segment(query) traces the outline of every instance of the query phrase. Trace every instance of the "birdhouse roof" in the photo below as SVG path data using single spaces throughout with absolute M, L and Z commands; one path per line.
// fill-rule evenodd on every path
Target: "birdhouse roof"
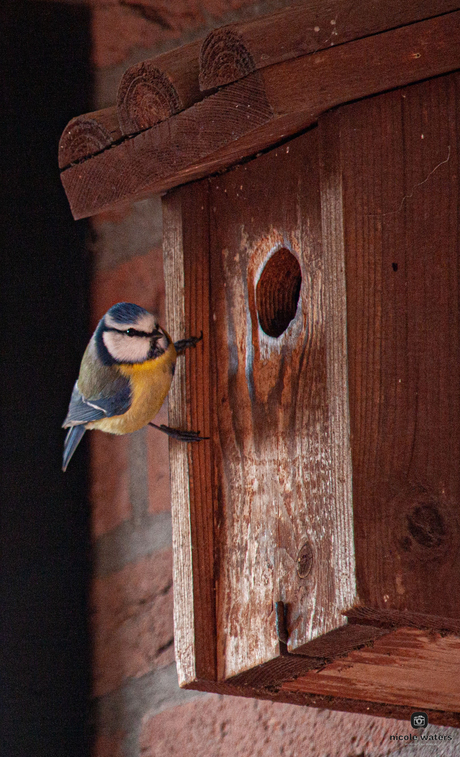
M 314 125 L 322 113 L 343 103 L 452 71 L 459 67 L 458 47 L 451 41 L 460 37 L 460 11 L 452 0 L 425 0 L 414 5 L 390 0 L 383 5 L 375 0 L 335 0 L 327 4 L 304 3 L 249 22 L 222 27 L 211 32 L 207 37 L 131 67 L 122 75 L 115 106 L 73 118 L 64 130 L 58 147 L 62 181 L 75 219 L 87 217 L 124 202 L 136 200 L 215 173 L 256 154 Z

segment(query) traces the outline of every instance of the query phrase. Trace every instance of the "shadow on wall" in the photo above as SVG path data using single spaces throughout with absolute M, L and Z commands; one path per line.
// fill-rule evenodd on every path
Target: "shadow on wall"
M 85 224 L 73 222 L 60 182 L 57 161 L 58 139 L 70 117 L 90 109 L 91 79 L 89 68 L 90 38 L 88 9 L 72 5 L 3 0 L 1 7 L 4 126 L 2 144 L 2 239 L 2 416 L 2 511 L 1 584 L 3 676 L 2 753 L 9 756 L 84 757 L 90 753 L 87 718 L 90 685 L 89 640 L 87 625 L 87 588 L 89 571 L 87 483 L 87 461 L 82 453 L 66 475 L 59 470 L 64 433 L 60 429 L 87 336 L 88 263 L 85 251 Z

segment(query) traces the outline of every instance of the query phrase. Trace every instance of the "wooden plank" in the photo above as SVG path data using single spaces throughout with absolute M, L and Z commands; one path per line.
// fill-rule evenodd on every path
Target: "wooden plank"
M 215 605 L 213 563 L 212 461 L 210 441 L 190 446 L 170 439 L 171 500 L 172 505 L 174 569 L 174 615 L 176 659 L 179 681 L 182 686 L 198 678 L 216 679 L 215 624 Z M 190 188 L 179 190 L 164 199 L 164 253 L 167 323 L 175 339 L 204 332 L 203 343 L 187 353 L 186 362 L 178 359 L 175 376 L 169 396 L 169 423 L 174 427 L 199 429 L 205 436 L 210 434 L 210 408 L 208 400 L 210 382 L 209 369 L 210 360 L 209 329 L 208 222 L 207 182 L 193 186 L 193 198 Z M 191 403 L 192 388 L 195 402 Z
M 63 169 L 88 157 L 98 153 L 111 146 L 122 138 L 122 134 L 118 120 L 116 106 L 82 115 L 72 119 L 65 128 L 59 141 L 58 156 L 59 168 Z
M 383 4 L 378 0 L 345 0 L 330 0 L 326 3 L 311 1 L 292 7 L 288 7 L 266 16 L 242 23 L 231 24 L 211 31 L 203 42 L 200 54 L 200 85 L 202 90 L 226 85 L 262 68 L 337 45 L 418 21 L 437 16 L 458 9 L 458 0 L 420 0 L 402 3 L 398 0 L 388 0 Z
M 320 657 L 308 657 L 295 654 L 287 654 L 278 656 L 267 662 L 256 666 L 239 674 L 218 683 L 229 686 L 221 693 L 232 693 L 235 689 L 248 688 L 259 691 L 268 690 L 278 690 L 283 682 L 294 679 L 298 676 L 324 665 L 324 660 Z
M 410 706 L 414 709 L 442 710 L 460 713 L 460 690 L 458 684 L 460 677 L 460 639 L 453 636 L 446 636 L 416 629 L 401 628 L 376 640 L 372 646 L 353 651 L 345 657 L 335 661 L 320 670 L 308 672 L 294 681 L 282 683 L 282 691 L 302 692 L 363 700 L 371 702 Z
M 287 114 L 299 109 L 323 112 L 336 105 L 450 71 L 460 66 L 459 48 L 451 41 L 460 39 L 460 11 L 436 18 L 417 23 L 333 48 L 264 69 L 260 72 L 263 77 L 268 100 L 276 114 Z
M 341 178 L 336 169 L 339 145 L 328 131 L 327 122 L 318 132 L 319 147 L 321 226 L 324 267 L 324 294 L 327 373 L 327 388 L 326 399 L 329 417 L 331 467 L 330 496 L 333 504 L 330 514 L 329 535 L 332 541 L 334 566 L 338 576 L 343 570 L 343 579 L 348 583 L 345 595 L 330 598 L 338 612 L 346 603 L 346 597 L 356 596 L 354 541 L 353 534 L 352 475 L 348 396 L 347 339 L 347 310 L 345 276 L 345 250 L 342 190 Z M 352 629 L 347 629 L 348 636 L 352 637 Z M 336 625 L 341 626 L 337 618 Z
M 265 68 L 219 91 L 205 100 L 109 150 L 63 172 L 61 176 L 75 219 L 87 216 L 119 203 L 141 198 L 209 174 L 238 161 L 314 123 L 321 113 L 341 103 L 450 71 L 459 66 L 458 46 L 451 41 L 460 37 L 460 13 L 450 14 Z
M 191 522 L 193 585 L 195 612 L 196 676 L 216 678 L 216 608 L 214 562 L 214 472 L 212 434 L 214 407 L 209 401 L 214 378 L 211 370 L 210 285 L 209 240 L 209 184 L 206 180 L 193 186 L 181 188 L 182 219 L 184 260 L 185 310 L 187 336 L 203 334 L 203 341 L 196 348 L 186 352 L 186 390 L 187 428 L 199 431 L 210 439 L 197 444 L 184 445 L 188 452 L 190 511 Z
M 362 604 L 369 608 L 438 616 L 458 620 L 460 616 L 460 390 L 459 234 L 458 221 L 459 184 L 458 167 L 460 74 L 456 73 L 357 103 L 324 118 L 334 125 L 341 152 L 337 165 L 343 176 L 347 279 L 350 409 L 352 433 L 353 487 L 358 593 Z
M 393 609 L 378 609 L 360 606 L 358 606 L 346 612 L 348 622 L 352 624 L 356 623 L 361 625 L 367 623 L 374 627 L 388 628 L 405 627 L 411 627 L 432 630 L 442 634 L 450 633 L 460 636 L 460 619 L 443 617 L 416 612 L 392 610 Z
M 338 695 L 334 696 L 327 694 L 312 694 L 305 690 L 305 685 L 300 677 L 298 691 L 294 680 L 278 689 L 276 685 L 264 687 L 241 685 L 236 686 L 229 682 L 197 681 L 184 688 L 212 692 L 223 695 L 231 695 L 265 700 L 331 710 L 360 713 L 370 716 L 391 718 L 403 720 L 409 722 L 415 706 L 372 701 Z M 427 713 L 429 724 L 433 724 L 460 728 L 460 713 L 439 709 L 433 709 L 424 706 L 423 711 Z
M 206 162 L 209 157 L 262 124 L 270 120 L 271 112 L 260 80 L 253 78 L 237 83 L 182 112 L 126 141 L 117 147 L 82 164 L 68 169 L 60 175 L 75 218 L 80 218 L 122 202 L 145 197 L 184 182 L 197 178 L 196 166 L 201 165 L 202 175 L 212 171 L 214 164 Z M 181 179 L 176 181 L 179 174 Z
M 315 659 L 322 658 L 322 665 L 315 664 L 311 667 L 323 667 L 326 663 L 344 655 L 352 650 L 362 646 L 371 644 L 374 640 L 389 632 L 390 628 L 379 627 L 375 627 L 370 624 L 361 625 L 357 623 L 353 623 L 340 626 L 334 630 L 330 631 L 299 647 L 293 651 L 296 656 L 301 656 Z
M 200 91 L 198 80 L 199 67 L 198 62 L 201 39 L 191 43 L 131 66 L 123 75 L 117 91 L 117 105 L 119 121 L 123 135 L 135 134 L 150 127 L 189 107 L 203 97 Z
M 215 443 L 218 480 L 217 548 L 216 561 L 217 599 L 218 679 L 227 678 L 276 658 L 281 654 L 275 621 L 275 603 L 282 600 L 287 608 L 288 650 L 292 650 L 346 623 L 342 611 L 355 601 L 350 486 L 343 478 L 350 469 L 349 444 L 337 414 L 346 411 L 346 351 L 343 339 L 343 319 L 334 323 L 329 309 L 335 294 L 326 292 L 326 287 L 337 287 L 334 309 L 343 304 L 344 282 L 338 283 L 340 267 L 333 268 L 329 253 L 325 258 L 322 248 L 317 134 L 314 130 L 293 142 L 211 181 L 211 298 L 217 432 Z M 257 295 L 267 261 L 280 249 L 289 250 L 301 266 L 302 282 L 297 312 L 287 329 L 277 337 L 267 335 L 260 326 L 262 305 Z M 334 374 L 329 363 L 333 355 L 342 364 Z M 277 282 L 283 280 L 285 268 L 276 269 Z M 332 434 L 330 408 L 339 432 Z
M 179 681 L 181 685 L 196 678 L 195 612 L 193 592 L 193 582 L 191 528 L 190 517 L 188 513 L 189 498 L 188 493 L 189 479 L 188 456 L 185 446 L 170 444 L 170 476 L 173 543 L 174 621 L 175 656 Z M 179 196 L 170 196 L 163 205 L 163 254 L 166 289 L 166 322 L 175 339 L 186 338 L 181 204 Z M 178 360 L 174 378 L 168 397 L 168 421 L 172 427 L 185 427 L 186 422 L 185 403 L 185 367 L 182 361 Z

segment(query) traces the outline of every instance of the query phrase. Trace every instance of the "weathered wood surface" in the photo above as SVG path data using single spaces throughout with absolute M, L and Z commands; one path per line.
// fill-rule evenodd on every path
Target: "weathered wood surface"
M 314 130 L 299 139 L 225 175 L 210 180 L 211 300 L 215 389 L 213 403 L 217 411 L 215 434 L 218 503 L 216 547 L 218 678 L 224 679 L 272 659 L 281 653 L 275 625 L 275 602 L 282 601 L 287 606 L 288 651 L 345 624 L 343 612 L 355 598 L 350 485 L 351 459 L 347 434 L 330 430 L 337 413 L 346 413 L 346 350 L 342 320 L 332 318 L 331 304 L 335 297 L 335 309 L 344 304 L 344 271 L 334 267 L 321 242 L 320 184 L 317 135 Z M 277 339 L 264 333 L 259 323 L 256 293 L 267 263 L 281 249 L 298 261 L 302 278 L 297 310 L 287 329 Z M 278 261 L 277 282 L 286 284 L 284 256 Z M 282 297 L 278 306 L 283 309 L 288 305 Z M 340 365 L 331 367 L 333 357 Z
M 199 66 L 198 61 L 201 39 L 158 56 L 133 65 L 123 75 L 118 88 L 117 97 L 118 116 L 122 133 L 126 135 L 135 134 L 148 128 L 191 106 L 202 98 L 198 81 Z
M 427 708 L 460 714 L 460 639 L 453 636 L 446 636 L 417 629 L 401 628 L 376 640 L 371 647 L 363 647 L 329 664 L 321 670 L 308 672 L 291 682 L 281 684 L 282 691 L 301 692 L 363 700 L 371 702 L 410 706 L 414 709 Z
M 276 687 L 278 690 L 284 681 L 292 680 L 312 670 L 323 668 L 337 657 L 345 654 L 356 648 L 371 644 L 376 639 L 390 632 L 387 628 L 374 628 L 369 625 L 344 625 L 317 638 L 302 647 L 304 651 L 300 654 L 300 648 L 294 649 L 292 654 L 281 648 L 279 656 L 225 680 L 232 687 L 247 686 L 259 689 Z
M 450 618 L 410 611 L 403 611 L 388 609 L 376 609 L 362 606 L 358 606 L 351 609 L 346 612 L 347 619 L 350 624 L 368 624 L 374 627 L 386 628 L 409 627 L 421 629 L 432 630 L 442 634 L 448 633 L 460 636 L 460 618 Z
M 176 448 L 177 471 L 191 470 L 189 495 L 187 474 L 183 474 L 176 547 L 186 559 L 175 574 L 181 607 L 175 611 L 185 687 L 229 693 L 406 718 L 415 707 L 428 710 L 430 722 L 460 725 L 459 550 L 460 424 L 460 315 L 458 301 L 458 103 L 460 80 L 458 72 L 341 108 L 320 118 L 318 128 L 224 175 L 175 191 L 168 200 L 171 255 L 178 245 L 181 250 L 167 280 L 184 266 L 188 294 L 183 299 L 181 275 L 175 277 L 172 296 L 182 299 L 175 321 L 208 331 L 208 353 L 191 352 L 174 411 L 176 425 L 197 426 L 212 434 L 213 447 Z M 286 331 L 276 338 L 262 333 L 257 313 L 264 264 L 277 249 L 292 250 L 301 267 L 300 306 Z M 347 348 L 348 352 L 356 554 L 359 604 L 355 604 L 346 416 Z M 274 604 L 281 600 L 287 607 L 288 655 L 276 635 Z M 348 349 L 345 343 L 344 307 L 347 311 Z M 210 634 L 216 634 L 217 648 L 209 649 Z M 343 287 L 345 263 L 347 303 Z
M 459 9 L 458 0 L 421 0 L 406 2 L 399 0 L 386 0 L 385 4 L 377 0 L 346 0 L 330 0 L 326 3 L 311 1 L 280 10 L 272 14 L 246 22 L 228 25 L 211 31 L 202 44 L 200 55 L 200 87 L 204 90 L 228 84 L 262 68 L 373 34 Z
M 259 687 L 246 685 L 235 685 L 227 681 L 214 682 L 198 680 L 184 688 L 226 695 L 231 695 L 272 701 L 331 710 L 361 713 L 371 716 L 384 717 L 410 721 L 411 715 L 420 706 L 405 705 L 397 703 L 387 704 L 383 702 L 375 702 L 357 697 L 351 698 L 344 695 L 312 694 L 305 690 L 305 681 L 300 677 L 298 691 L 293 680 L 280 688 L 276 686 Z M 427 713 L 430 724 L 448 726 L 460 728 L 460 712 L 455 712 L 423 706 L 423 711 Z
M 164 190 L 212 172 L 215 166 L 212 156 L 271 119 L 271 111 L 259 80 L 252 78 L 237 83 L 182 112 L 126 141 L 103 156 L 96 156 L 85 163 L 63 172 L 61 178 L 75 218 L 83 217 L 115 205 L 121 201 L 132 201 Z
M 114 106 L 109 108 L 82 115 L 72 119 L 65 128 L 60 139 L 58 151 L 58 161 L 60 169 L 64 169 L 71 165 L 100 152 L 111 146 L 123 137 L 118 120 L 117 110 Z
M 61 176 L 75 218 L 87 216 L 122 202 L 138 199 L 209 174 L 269 146 L 315 122 L 321 113 L 339 104 L 453 70 L 459 65 L 458 45 L 452 42 L 460 38 L 460 13 L 452 13 L 268 67 L 220 90 L 203 101 L 109 150 L 63 172 Z
M 188 380 L 201 388 L 187 392 L 188 424 L 195 425 L 206 404 L 206 385 L 214 410 L 207 422 L 212 429 L 214 461 L 197 463 L 191 481 L 192 500 L 204 501 L 206 516 L 192 542 L 214 556 L 214 579 L 203 563 L 200 569 L 209 598 L 216 580 L 217 683 L 191 669 L 186 686 L 307 704 L 335 696 L 333 706 L 404 717 L 417 706 L 430 711 L 430 722 L 459 725 L 460 704 L 458 681 L 460 670 L 459 595 L 460 379 L 460 316 L 458 304 L 458 236 L 457 109 L 460 74 L 452 74 L 342 108 L 321 118 L 317 129 L 225 175 L 172 194 L 183 198 L 182 217 L 199 224 L 184 248 L 189 294 L 188 315 L 194 325 L 193 303 L 211 302 L 203 318 L 210 326 L 209 363 L 199 363 Z M 257 320 L 258 288 L 265 260 L 278 248 L 291 249 L 301 265 L 302 281 L 299 310 L 287 330 L 277 338 L 265 336 Z M 358 595 L 365 606 L 354 604 L 349 475 L 347 464 L 346 385 L 345 307 L 347 312 L 349 381 Z M 276 636 L 274 604 L 281 599 L 287 605 L 288 656 Z M 206 625 L 203 593 L 193 611 Z M 214 551 L 210 548 L 211 510 L 214 516 Z M 349 602 L 341 591 L 345 572 Z M 204 479 L 213 480 L 214 501 Z M 346 261 L 347 303 L 343 286 Z M 209 245 L 210 269 L 204 251 Z
M 346 413 L 346 355 L 344 321 L 331 319 L 332 300 L 344 302 L 344 268 L 322 252 L 317 135 L 316 131 L 222 177 L 177 190 L 165 199 L 165 258 L 170 328 L 181 337 L 184 320 L 191 331 L 204 330 L 204 344 L 188 354 L 186 384 L 180 371 L 170 398 L 171 424 L 211 431 L 212 442 L 189 447 L 171 442 L 171 472 L 176 561 L 175 584 L 176 645 L 181 683 L 187 684 L 198 678 L 212 678 L 212 641 L 217 638 L 217 677 L 223 679 L 275 660 L 282 654 L 276 631 L 275 602 L 282 600 L 287 606 L 288 649 L 292 650 L 347 623 L 342 612 L 355 602 L 350 483 L 351 457 L 346 425 L 337 420 L 337 412 Z M 278 338 L 266 336 L 258 322 L 256 292 L 265 263 L 281 248 L 302 272 L 299 305 L 291 312 L 292 322 Z M 313 664 L 311 660 L 290 660 L 290 667 L 300 671 Z M 334 648 L 342 653 L 354 644 L 342 637 Z M 344 433 L 331 433 L 330 411 Z M 364 628 L 367 640 L 383 633 Z M 285 263 L 283 258 L 276 273 L 282 281 Z M 283 291 L 277 305 L 286 307 Z M 328 362 L 334 358 L 340 365 L 332 369 Z M 273 664 L 263 675 L 274 676 Z M 349 628 L 355 639 L 360 629 Z
M 173 526 L 174 578 L 174 614 L 176 659 L 179 681 L 182 686 L 199 678 L 216 679 L 215 595 L 214 590 L 212 469 L 211 442 L 205 441 L 190 446 L 170 439 L 171 494 Z M 193 350 L 187 351 L 185 360 L 179 358 L 169 398 L 169 424 L 174 427 L 198 430 L 209 437 L 211 429 L 209 394 L 211 383 L 209 371 L 210 363 L 209 319 L 208 192 L 207 181 L 194 186 L 193 191 L 180 190 L 164 199 L 164 257 L 166 288 L 166 320 L 175 340 L 204 332 L 203 341 Z M 191 403 L 191 395 L 197 400 Z
M 323 119 L 341 147 L 336 169 L 342 174 L 347 286 L 350 411 L 352 432 L 353 490 L 358 590 L 361 603 L 370 608 L 432 615 L 460 620 L 460 357 L 458 167 L 460 74 L 455 73 L 345 107 Z
M 296 655 L 288 655 L 286 667 L 270 675 L 269 666 L 254 669 L 251 674 L 216 683 L 197 681 L 186 687 L 219 693 L 253 697 L 304 705 L 330 708 L 409 720 L 411 712 L 419 708 L 429 713 L 429 722 L 460 727 L 460 694 L 458 683 L 460 672 L 460 639 L 454 636 L 411 628 L 400 628 L 367 643 L 363 635 L 363 646 L 331 662 L 326 658 L 301 658 Z M 302 672 L 300 665 L 309 666 L 313 669 Z M 290 673 L 296 677 L 285 681 L 285 675 Z M 293 657 L 302 661 L 296 669 Z

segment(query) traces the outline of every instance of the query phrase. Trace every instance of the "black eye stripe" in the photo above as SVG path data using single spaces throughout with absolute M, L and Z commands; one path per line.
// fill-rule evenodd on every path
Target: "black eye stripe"
M 125 330 L 115 329 L 116 328 L 111 328 L 106 330 L 117 332 L 115 333 L 125 334 L 131 337 L 132 336 L 151 338 L 158 335 L 153 332 L 146 332 L 138 330 L 133 328 L 129 328 Z
M 151 337 L 154 335 L 151 333 L 149 333 L 132 328 L 130 328 L 125 331 L 125 333 L 129 336 L 147 337 Z

